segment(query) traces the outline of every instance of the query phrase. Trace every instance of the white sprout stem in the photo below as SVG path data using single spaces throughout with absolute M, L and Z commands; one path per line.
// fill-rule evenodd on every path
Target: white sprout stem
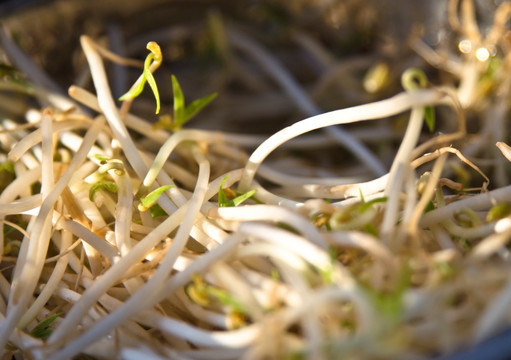
M 3 221 L 5 216 L 9 214 L 10 203 L 19 195 L 25 191 L 27 186 L 32 184 L 40 178 L 41 168 L 39 166 L 25 172 L 22 177 L 20 174 L 16 173 L 18 175 L 3 191 L 0 195 L 0 254 L 4 254 L 4 225 Z M 33 205 L 24 210 L 32 209 L 40 205 L 41 201 L 39 197 Z M 4 207 L 7 202 L 8 205 Z
M 50 342 L 58 342 L 64 340 L 76 327 L 85 313 L 111 286 L 124 277 L 124 275 L 130 268 L 144 257 L 157 243 L 163 239 L 180 224 L 186 214 L 188 208 L 188 204 L 178 209 L 133 247 L 130 252 L 120 259 L 89 287 L 81 297 L 79 303 L 69 311 L 58 328 L 52 334 L 48 340 Z
M 216 139 L 212 139 L 211 135 L 206 133 L 188 130 L 181 130 L 181 131 L 174 133 L 161 147 L 143 181 L 143 184 L 138 192 L 143 193 L 153 184 L 167 159 L 178 144 L 186 140 L 203 141 L 213 141 Z
M 29 212 L 30 210 L 34 210 L 41 205 L 42 199 L 41 193 L 40 194 L 32 195 L 19 200 L 16 200 L 10 203 L 4 204 L 0 204 L 0 216 L 3 216 L 13 214 L 19 214 Z M 39 172 L 38 177 L 41 176 Z
M 124 152 L 128 160 L 138 176 L 142 177 L 147 169 L 126 128 L 122 121 L 118 110 L 113 100 L 103 64 L 101 58 L 96 49 L 91 39 L 83 35 L 80 40 L 84 52 L 90 67 L 93 80 L 97 93 L 98 104 L 115 136 L 122 146 Z
M 403 166 L 411 162 L 411 153 L 417 144 L 421 130 L 422 130 L 424 109 L 422 106 L 417 106 L 412 108 L 407 128 L 392 165 L 389 174 L 388 186 L 394 186 L 393 183 L 397 180 L 395 176 L 398 166 Z M 396 194 L 390 194 L 390 190 L 388 187 L 385 191 L 385 195 L 389 197 L 392 196 L 396 196 Z M 395 188 L 397 188 L 399 192 L 401 190 L 402 182 L 400 182 Z
M 260 241 L 244 246 L 237 251 L 235 255 L 237 259 L 241 259 L 245 257 L 261 256 L 268 257 L 274 262 L 276 266 L 284 270 L 285 269 L 291 270 L 296 274 L 305 275 L 308 269 L 306 260 L 296 254 L 288 252 L 278 245 Z M 300 281 L 301 286 L 298 287 L 304 288 L 303 281 Z M 295 284 L 289 284 L 297 291 Z
M 260 63 L 270 76 L 274 77 L 281 86 L 288 94 L 302 111 L 308 116 L 315 116 L 322 112 L 301 87 L 277 60 L 267 51 L 239 31 L 234 31 L 230 30 L 227 37 L 238 47 L 251 55 Z M 372 154 L 370 150 L 357 139 L 341 128 L 330 127 L 325 129 L 327 135 L 337 140 L 342 144 L 373 171 L 378 177 L 386 173 L 385 168 L 381 162 Z
M 413 215 L 414 209 L 417 203 L 417 179 L 414 171 L 412 166 L 405 166 L 405 173 L 404 188 L 407 196 L 406 197 L 402 218 L 402 224 L 407 224 L 411 220 Z
M 298 186 L 292 186 L 294 185 L 287 186 L 282 190 L 285 194 L 291 196 L 293 195 L 303 197 L 338 199 L 353 197 L 359 198 L 361 193 L 365 197 L 376 194 L 384 190 L 388 183 L 389 176 L 388 174 L 369 181 L 350 184 L 327 185 L 317 184 L 306 184 Z
M 120 279 L 122 279 L 131 266 L 135 264 L 160 241 L 166 237 L 168 233 L 174 230 L 183 219 L 189 205 L 185 205 L 180 207 L 173 213 L 162 223 L 134 246 L 129 253 L 124 256 L 93 283 L 82 296 L 78 305 L 72 308 L 58 328 L 54 331 L 49 339 L 49 342 L 57 342 L 66 337 L 70 331 L 75 328 L 85 313 L 105 291 Z M 219 178 L 210 184 L 209 188 L 206 194 L 206 199 L 215 195 L 218 191 L 222 178 Z M 227 186 L 231 185 L 235 181 L 241 176 L 241 170 L 231 172 L 231 176 L 225 182 Z M 207 260 L 209 256 L 205 255 L 190 265 L 189 268 L 194 269 L 197 263 L 202 266 L 202 259 Z M 229 250 L 231 245 L 236 245 L 232 243 L 227 248 L 225 244 L 217 248 L 217 253 L 213 251 L 213 255 L 218 253 L 223 254 L 224 249 Z
M 488 209 L 496 203 L 499 202 L 507 202 L 511 201 L 511 185 L 473 196 L 467 197 L 438 208 L 427 213 L 422 216 L 419 223 L 419 227 L 430 227 L 452 217 L 455 212 L 465 208 L 469 208 L 475 211 Z
M 190 236 L 203 245 L 209 250 L 216 246 L 224 240 L 227 236 L 227 233 L 218 227 L 207 221 L 202 213 L 199 213 L 196 219 L 195 225 L 191 231 Z M 177 189 L 173 188 L 169 190 L 173 200 L 179 207 L 186 203 L 187 199 L 182 193 L 184 191 L 171 191 Z M 164 184 L 173 184 L 172 179 L 164 171 L 160 171 L 157 180 Z M 218 192 L 219 184 L 216 188 L 212 188 L 213 182 L 208 186 L 207 194 L 205 198 L 209 200 L 213 196 Z M 241 176 L 241 169 L 230 173 L 237 173 L 235 180 L 238 180 Z
M 51 275 L 40 294 L 21 318 L 18 324 L 18 328 L 25 328 L 32 320 L 36 318 L 55 291 L 59 286 L 60 282 L 68 264 L 69 254 L 65 254 L 59 258 L 54 267 Z M 72 245 L 72 233 L 64 230 L 61 234 L 60 239 L 61 254 L 68 250 L 66 249 Z
M 282 186 L 297 185 L 303 187 L 307 186 L 310 184 L 314 184 L 330 186 L 334 186 L 338 185 L 356 183 L 360 181 L 360 178 L 352 177 L 327 178 L 313 177 L 301 177 L 293 175 L 289 175 L 268 166 L 261 164 L 259 168 L 259 175 L 263 178 L 275 184 L 284 185 Z
M 262 162 L 271 152 L 284 143 L 295 137 L 320 128 L 338 124 L 342 124 L 388 117 L 405 111 L 415 106 L 440 103 L 444 98 L 444 93 L 437 90 L 426 90 L 410 93 L 402 93 L 388 99 L 368 104 L 337 110 L 308 118 L 298 122 L 277 132 L 271 136 L 254 151 L 250 157 L 245 168 L 245 172 L 239 184 L 239 191 L 244 192 L 249 190 L 257 169 Z
M 120 143 L 128 161 L 133 168 L 138 177 L 143 178 L 147 171 L 147 167 L 144 163 L 141 156 L 121 119 L 119 112 L 114 102 L 108 83 L 104 67 L 101 59 L 91 39 L 86 36 L 81 36 L 81 44 L 89 65 L 96 90 L 99 107 L 105 116 L 109 125 L 113 132 L 115 137 Z M 169 212 L 173 210 L 174 206 L 167 197 L 161 196 L 158 200 L 158 204 L 165 210 Z
M 388 183 L 390 187 L 388 192 L 392 195 L 387 197 L 384 216 L 381 226 L 381 233 L 386 236 L 390 236 L 394 230 L 398 218 L 400 199 L 404 169 L 405 165 L 401 163 L 393 170 L 394 177 L 394 181 Z
M 222 207 L 209 209 L 208 217 L 217 217 L 224 220 L 235 221 L 258 221 L 265 220 L 275 222 L 283 222 L 291 226 L 303 234 L 304 237 L 321 248 L 326 249 L 327 245 L 325 241 L 315 226 L 309 221 L 302 216 L 285 208 L 272 205 L 247 205 L 235 207 Z
M 144 309 L 152 304 L 154 294 L 157 294 L 168 277 L 173 268 L 175 262 L 181 253 L 188 239 L 189 234 L 194 224 L 196 216 L 199 212 L 205 197 L 209 176 L 209 163 L 200 151 L 197 146 L 193 146 L 192 151 L 199 164 L 199 173 L 196 188 L 187 208 L 186 214 L 182 223 L 179 227 L 173 242 L 164 259 L 159 265 L 156 272 L 142 288 L 134 294 L 118 309 L 104 318 L 82 335 L 68 344 L 54 356 L 54 359 L 66 359 L 77 353 L 82 349 L 99 338 L 106 335 L 114 328 L 128 318 Z
M 6 318 L 4 325 L 0 330 L 0 348 L 4 347 L 9 337 L 26 308 L 28 302 L 31 297 L 39 278 L 47 251 L 49 241 L 51 224 L 51 212 L 57 199 L 68 184 L 74 172 L 86 158 L 88 151 L 93 144 L 104 122 L 99 119 L 87 132 L 84 138 L 80 149 L 75 155 L 65 172 L 57 182 L 54 187 L 42 203 L 39 213 L 29 232 L 31 238 L 24 238 L 22 242 L 22 247 L 20 251 L 20 256 L 16 265 L 12 282 L 12 290 L 9 297 L 9 305 Z
M 111 263 L 115 262 L 115 260 L 119 255 L 116 249 L 106 241 L 84 226 L 78 222 L 68 219 L 66 220 L 62 220 L 57 224 L 64 229 L 72 233 L 83 241 L 91 246 L 105 257 Z
M 419 201 L 413 211 L 412 216 L 408 224 L 408 230 L 410 234 L 415 237 L 420 219 L 428 203 L 432 198 L 438 184 L 441 174 L 443 168 L 448 154 L 444 153 L 436 160 L 431 173 L 430 179 L 427 184 L 423 192 Z
M 41 141 L 42 137 L 42 131 L 43 125 L 41 128 L 37 129 L 23 137 L 13 146 L 8 155 L 11 160 L 16 161 L 27 151 L 32 147 Z M 81 121 L 76 119 L 74 120 L 65 120 L 52 123 L 52 129 L 54 133 L 61 131 L 84 128 L 83 129 L 89 128 L 91 123 L 88 121 Z M 45 115 L 42 117 L 49 117 L 49 115 Z
M 283 249 L 291 253 L 295 253 L 317 268 L 322 270 L 331 271 L 331 262 L 329 257 L 324 251 L 301 236 L 296 235 L 288 231 L 284 230 L 268 225 L 261 223 L 250 223 L 245 224 L 241 229 L 252 236 L 256 237 L 277 245 Z
M 482 260 L 488 258 L 499 250 L 503 248 L 510 240 L 511 234 L 511 221 L 508 217 L 505 221 L 505 231 L 499 231 L 487 237 L 476 245 L 472 251 L 469 256 L 470 259 L 478 260 Z
M 118 200 L 115 212 L 115 237 L 116 245 L 120 252 L 121 256 L 126 255 L 132 247 L 132 241 L 130 237 L 130 227 L 132 219 L 133 197 L 131 182 L 125 170 L 121 175 L 118 175 L 115 170 L 110 170 L 109 173 L 113 178 L 117 185 L 118 189 Z
M 115 241 L 121 255 L 124 256 L 133 248 L 133 242 L 130 236 L 130 226 L 132 221 L 133 211 L 133 193 L 131 181 L 126 171 L 122 171 L 122 175 L 118 175 L 115 170 L 110 170 L 109 173 L 113 178 L 117 185 L 118 189 L 118 199 L 115 210 Z M 142 278 L 136 277 L 123 282 L 125 286 L 132 295 L 134 293 L 143 286 Z
M 44 201 L 47 196 L 50 192 L 54 184 L 53 154 L 54 154 L 53 140 L 52 121 L 53 121 L 52 116 L 47 110 L 42 116 L 41 127 L 42 150 L 41 175 L 41 190 L 42 200 Z
M 203 346 L 216 348 L 220 347 L 235 348 L 244 348 L 255 342 L 263 330 L 261 324 L 250 325 L 237 330 L 227 331 L 209 331 L 197 328 L 187 323 L 168 317 L 158 316 L 155 314 L 149 319 L 153 325 L 163 332 L 177 337 L 186 339 L 197 346 Z
M 477 60 L 473 59 L 472 61 L 462 64 L 461 67 L 462 69 L 460 73 L 460 84 L 457 89 L 457 95 L 460 102 L 464 109 L 470 106 L 474 100 L 475 89 L 477 89 L 477 82 L 480 75 L 478 69 L 478 65 Z

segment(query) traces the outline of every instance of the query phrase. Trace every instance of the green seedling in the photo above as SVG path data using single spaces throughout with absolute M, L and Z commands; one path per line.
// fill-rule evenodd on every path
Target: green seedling
M 30 333 L 31 336 L 45 340 L 46 339 L 52 334 L 52 329 L 51 331 L 50 327 L 55 320 L 62 315 L 62 313 L 59 313 L 52 315 L 42 321 L 37 325 L 34 328 Z
M 426 88 L 428 85 L 428 80 L 425 74 L 421 69 L 415 68 L 410 68 L 405 71 L 402 75 L 401 80 L 403 88 L 408 91 L 415 91 L 421 88 Z M 424 106 L 424 119 L 427 126 L 430 132 L 433 132 L 435 127 L 435 112 L 433 106 Z
M 155 204 L 149 208 L 151 216 L 154 219 L 163 216 L 168 216 L 168 214 L 157 204 Z
M 511 214 L 511 206 L 507 203 L 500 203 L 494 206 L 488 211 L 486 219 L 488 222 L 495 221 L 503 218 Z
M 217 92 L 202 98 L 197 99 L 188 105 L 185 105 L 185 98 L 181 87 L 176 77 L 172 75 L 174 111 L 173 116 L 167 114 L 160 117 L 158 122 L 154 127 L 161 128 L 165 128 L 173 132 L 177 131 L 203 108 L 213 100 L 217 96 Z
M 432 132 L 434 131 L 436 119 L 435 116 L 435 111 L 433 107 L 431 106 L 426 106 L 424 109 L 424 119 L 429 131 Z
M 246 314 L 247 312 L 245 306 L 237 300 L 234 296 L 223 289 L 206 283 L 198 274 L 193 277 L 193 282 L 186 287 L 185 290 L 188 296 L 196 303 L 203 306 L 212 306 L 216 303 L 219 303 L 235 312 L 242 314 Z
M 145 211 L 153 206 L 161 195 L 164 192 L 169 189 L 173 187 L 173 185 L 165 185 L 158 188 L 151 192 L 146 196 L 142 198 L 140 198 L 140 202 L 137 208 L 141 211 Z
M 111 160 L 111 158 L 101 154 L 97 154 L 97 153 L 93 155 L 94 158 L 99 161 L 101 165 L 105 164 L 107 161 Z
M 172 74 L 172 81 L 174 101 L 174 115 L 172 123 L 170 125 L 170 130 L 177 131 L 203 108 L 213 100 L 217 95 L 217 93 L 214 93 L 202 98 L 198 99 L 194 101 L 190 104 L 186 106 L 185 101 L 184 95 L 181 87 L 176 77 Z
M 355 230 L 362 230 L 372 235 L 377 234 L 377 230 L 371 223 L 376 215 L 377 211 L 375 204 L 387 202 L 387 197 L 376 198 L 369 201 L 364 201 L 362 196 L 362 201 L 338 210 L 331 215 L 328 221 L 329 228 L 336 230 L 348 230 L 346 229 Z
M 219 207 L 234 207 L 239 205 L 251 197 L 256 193 L 256 190 L 251 190 L 245 193 L 238 196 L 231 200 L 228 200 L 223 189 L 223 185 L 229 176 L 228 174 L 222 181 L 219 188 L 218 197 L 218 203 Z
M 152 73 L 161 65 L 162 61 L 162 54 L 159 45 L 155 42 L 152 41 L 147 44 L 147 49 L 151 52 L 146 58 L 144 62 L 144 66 L 142 75 L 141 75 L 127 93 L 120 97 L 119 100 L 122 101 L 138 97 L 144 88 L 146 81 L 152 89 L 156 102 L 156 114 L 158 114 L 160 110 L 160 100 L 159 93 L 156 82 L 154 78 Z
M 95 193 L 99 190 L 105 190 L 115 194 L 118 192 L 118 188 L 116 184 L 114 182 L 106 181 L 101 181 L 103 182 L 98 182 L 92 185 L 89 190 L 89 200 L 93 202 Z

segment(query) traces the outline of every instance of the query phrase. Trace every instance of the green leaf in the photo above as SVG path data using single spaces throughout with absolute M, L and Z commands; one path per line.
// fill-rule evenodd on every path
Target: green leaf
M 207 96 L 194 101 L 189 105 L 185 107 L 185 100 L 183 92 L 181 87 L 176 77 L 173 75 L 171 75 L 172 81 L 174 100 L 174 122 L 172 126 L 173 130 L 178 130 L 188 121 L 214 99 L 218 95 L 215 93 Z
M 368 210 L 368 209 L 372 207 L 373 204 L 379 203 L 383 203 L 387 202 L 387 197 L 383 197 L 379 198 L 373 199 L 367 202 L 363 202 L 360 206 L 359 211 L 358 209 L 359 214 L 361 214 Z
M 147 82 L 151 88 L 152 91 L 154 95 L 156 102 L 156 112 L 154 113 L 158 114 L 160 110 L 160 100 L 158 88 L 155 80 L 152 73 L 151 73 L 149 69 L 145 69 L 144 72 Z
M 15 164 L 11 161 L 6 161 L 0 164 L 0 171 L 4 171 L 9 173 L 11 174 L 15 174 L 14 165 Z
M 427 204 L 424 210 L 424 213 L 426 213 L 435 209 L 435 205 L 434 205 L 433 201 L 430 200 Z
M 255 194 L 257 190 L 253 189 L 255 190 L 251 190 L 244 194 L 242 194 L 238 196 L 229 202 L 229 206 L 237 206 L 251 197 Z
M 168 215 L 157 203 L 152 206 L 149 208 L 151 216 L 153 219 L 163 216 L 168 216 Z
M 142 74 L 135 83 L 126 94 L 122 95 L 119 99 L 120 101 L 124 101 L 129 99 L 133 99 L 139 96 L 142 91 L 144 87 L 146 82 L 148 82 L 152 90 L 155 97 L 156 103 L 156 114 L 158 114 L 160 109 L 160 101 L 159 94 L 155 80 L 150 69 L 151 64 L 154 62 L 153 71 L 160 66 L 162 61 L 162 56 L 160 46 L 155 42 L 152 41 L 147 44 L 147 49 L 151 51 L 147 56 L 144 62 L 144 66 Z
M 117 193 L 118 189 L 116 184 L 113 182 L 99 182 L 92 185 L 89 191 L 89 197 L 90 201 L 94 201 L 94 197 L 95 193 L 99 190 L 104 190 L 108 191 L 112 193 Z
M 14 180 L 16 176 L 13 162 L 9 161 L 0 164 L 0 193 Z
M 139 96 L 141 92 L 142 92 L 146 81 L 145 72 L 144 70 L 143 74 L 145 74 L 139 79 L 141 80 L 137 80 L 130 90 L 119 98 L 120 101 L 124 101 L 129 99 L 133 99 Z
M 174 100 L 174 121 L 175 127 L 179 128 L 186 122 L 185 115 L 185 102 L 184 95 L 182 91 L 181 87 L 176 77 L 172 74 L 172 81 Z
M 232 295 L 225 290 L 213 286 L 207 285 L 206 289 L 208 294 L 214 298 L 215 298 L 221 303 L 240 313 L 245 314 L 247 313 L 245 306 Z
M 433 107 L 431 106 L 426 106 L 424 109 L 424 116 L 425 122 L 430 132 L 433 132 L 435 127 L 435 111 Z
M 173 187 L 173 185 L 165 185 L 156 189 L 147 195 L 147 196 L 140 199 L 139 210 L 144 211 L 148 209 L 155 204 L 158 199 L 163 192 Z
M 501 203 L 494 206 L 488 211 L 486 220 L 489 222 L 498 220 L 503 218 L 511 214 L 511 206 L 507 203 Z
M 256 193 L 256 190 L 252 190 L 240 195 L 233 199 L 229 201 L 227 198 L 223 189 L 223 185 L 229 176 L 228 174 L 222 181 L 219 188 L 218 197 L 218 203 L 219 207 L 234 207 L 239 205 L 251 197 Z
M 186 107 L 185 112 L 185 122 L 189 121 L 195 115 L 214 99 L 216 98 L 217 94 L 216 92 L 205 97 L 198 99 L 194 101 Z
M 99 154 L 94 154 L 93 157 L 102 163 L 109 161 L 110 159 L 109 157 Z
M 58 313 L 48 317 L 37 325 L 34 328 L 30 333 L 30 335 L 36 338 L 45 339 L 46 339 L 51 335 L 52 331 L 52 330 L 48 328 L 50 327 L 53 322 L 59 317 L 63 314 L 62 313 Z
M 223 185 L 229 176 L 228 174 L 222 181 L 219 188 L 218 197 L 218 203 L 219 207 L 226 207 L 230 206 L 227 204 L 229 203 L 225 194 L 223 190 Z

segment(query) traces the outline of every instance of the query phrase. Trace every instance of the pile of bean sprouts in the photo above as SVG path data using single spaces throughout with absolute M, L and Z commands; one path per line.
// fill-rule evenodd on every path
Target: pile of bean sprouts
M 493 26 L 484 36 L 479 32 L 471 0 L 450 1 L 448 19 L 460 38 L 458 55 L 437 52 L 415 36 L 410 46 L 430 64 L 456 79 L 449 84 L 426 83 L 418 71 L 403 79 L 404 91 L 384 99 L 323 113 L 308 92 L 272 53 L 242 32 L 227 26 L 224 39 L 265 71 L 294 105 L 309 117 L 267 136 L 194 128 L 192 123 L 171 133 L 131 111 L 129 101 L 120 106 L 111 91 L 104 63 L 129 63 L 86 35 L 80 41 L 94 85 L 94 92 L 74 84 L 66 97 L 42 88 L 48 83 L 3 29 L 0 35 L 6 55 L 35 83 L 29 89 L 14 82 L 2 82 L 1 92 L 33 97 L 47 106 L 27 110 L 24 124 L 5 117 L 0 120 L 0 135 L 2 174 L 11 174 L 0 195 L 0 252 L 2 256 L 0 279 L 0 350 L 17 358 L 65 360 L 74 357 L 138 359 L 426 359 L 476 344 L 511 325 L 511 264 L 507 245 L 511 235 L 511 185 L 507 185 L 511 150 L 505 143 L 511 75 L 511 45 L 506 24 L 511 14 L 511 3 L 505 3 L 496 9 Z M 343 178 L 322 170 L 320 162 L 314 166 L 295 155 L 308 150 L 335 152 L 337 144 L 346 147 L 363 169 Z M 395 116 L 405 116 L 408 121 L 390 165 L 385 163 L 368 143 L 379 138 L 377 133 L 369 140 L 363 129 L 386 132 L 374 124 Z M 425 109 L 430 107 L 456 125 L 450 133 L 427 133 L 423 130 Z M 143 194 L 169 184 L 151 210 L 139 205 Z M 467 136 L 467 113 L 478 113 L 485 120 L 476 136 Z M 256 193 L 241 204 L 229 207 L 219 201 L 220 191 L 230 199 L 254 189 Z M 47 336 L 36 336 L 33 329 L 53 316 Z M 480 161 L 493 174 L 489 177 L 479 167 L 478 156 L 489 151 L 493 156 Z M 368 126 L 351 133 L 343 125 L 363 122 Z M 320 49 L 307 38 L 312 57 L 320 58 Z M 498 68 L 489 76 L 490 61 L 499 58 Z M 278 149 L 288 158 L 270 157 Z

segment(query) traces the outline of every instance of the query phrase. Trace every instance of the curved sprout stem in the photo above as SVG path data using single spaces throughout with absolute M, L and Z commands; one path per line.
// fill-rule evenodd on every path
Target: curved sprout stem
M 427 90 L 423 91 L 418 91 L 410 94 L 406 93 L 400 94 L 388 99 L 372 103 L 334 111 L 308 118 L 283 129 L 271 136 L 252 153 L 245 167 L 245 173 L 239 184 L 239 192 L 245 192 L 249 190 L 254 176 L 260 163 L 274 150 L 279 146 L 295 137 L 320 128 L 340 124 L 345 124 L 360 121 L 371 120 L 398 114 L 413 107 L 428 104 L 438 104 L 443 102 L 444 98 L 444 93 L 437 90 Z

